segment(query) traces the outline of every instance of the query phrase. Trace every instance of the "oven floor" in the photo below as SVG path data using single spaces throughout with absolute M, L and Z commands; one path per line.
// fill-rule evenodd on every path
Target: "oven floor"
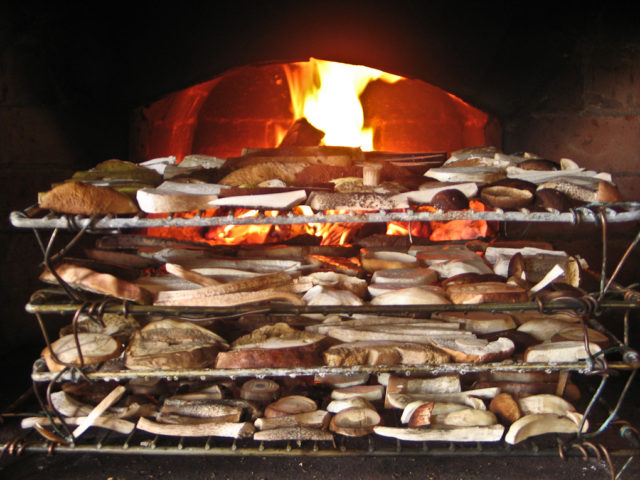
M 152 458 L 136 456 L 100 456 L 86 455 L 30 456 L 14 460 L 0 471 L 0 477 L 14 480 L 47 479 L 92 480 L 98 479 L 123 480 L 183 479 L 196 480 L 228 480 L 323 479 L 341 477 L 347 479 L 392 479 L 457 480 L 461 479 L 488 480 L 512 479 L 527 480 L 563 479 L 568 480 L 610 478 L 604 461 L 571 458 L 564 462 L 558 458 L 516 458 L 512 459 L 494 458 L 427 458 L 421 457 L 387 458 L 312 459 L 303 457 L 282 459 L 253 457 L 249 458 L 203 458 L 199 457 L 179 458 Z M 639 462 L 632 465 L 623 478 L 631 479 L 640 478 Z M 614 459 L 614 463 L 619 469 L 622 459 Z

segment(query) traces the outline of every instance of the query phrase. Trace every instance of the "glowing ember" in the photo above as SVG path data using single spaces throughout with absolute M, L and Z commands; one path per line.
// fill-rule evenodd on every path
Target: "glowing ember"
M 338 63 L 311 58 L 308 62 L 301 62 L 285 65 L 285 72 L 288 79 L 295 119 L 305 117 L 315 127 L 325 132 L 324 145 L 359 147 L 366 151 L 373 151 L 373 129 L 364 127 L 364 114 L 360 100 L 360 96 L 370 81 L 379 79 L 391 83 L 404 78 L 368 67 Z

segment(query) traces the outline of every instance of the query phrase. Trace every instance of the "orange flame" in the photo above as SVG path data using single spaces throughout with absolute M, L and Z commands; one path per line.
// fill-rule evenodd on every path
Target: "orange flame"
M 288 80 L 294 115 L 296 119 L 304 117 L 315 127 L 325 132 L 324 145 L 360 147 L 364 151 L 373 151 L 373 129 L 364 127 L 364 114 L 360 100 L 360 96 L 370 81 L 379 79 L 393 84 L 403 78 L 373 68 L 315 59 L 311 58 L 308 62 L 299 62 L 285 65 L 284 69 Z

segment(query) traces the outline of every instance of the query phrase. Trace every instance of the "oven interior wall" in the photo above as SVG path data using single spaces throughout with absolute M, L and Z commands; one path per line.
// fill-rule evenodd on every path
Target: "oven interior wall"
M 86 169 L 107 158 L 128 158 L 134 146 L 129 144 L 129 125 L 132 109 L 156 101 L 166 94 L 212 78 L 236 66 L 275 60 L 305 60 L 308 56 L 371 66 L 431 83 L 500 118 L 504 131 L 504 151 L 532 150 L 555 159 L 565 155 L 590 168 L 611 171 L 628 199 L 640 200 L 640 190 L 635 188 L 640 160 L 640 33 L 635 27 L 635 16 L 622 5 L 610 6 L 602 2 L 537 3 L 523 10 L 510 2 L 429 2 L 334 2 L 302 6 L 292 2 L 235 2 L 225 5 L 215 1 L 159 8 L 152 2 L 69 3 L 65 4 L 3 2 L 0 8 L 0 160 L 3 197 L 1 243 L 5 257 L 2 284 L 4 315 L 0 328 L 3 357 L 10 360 L 16 351 L 38 352 L 42 345 L 34 320 L 22 310 L 30 294 L 38 285 L 40 254 L 30 232 L 16 232 L 7 223 L 8 212 L 35 203 L 37 192 L 81 169 Z

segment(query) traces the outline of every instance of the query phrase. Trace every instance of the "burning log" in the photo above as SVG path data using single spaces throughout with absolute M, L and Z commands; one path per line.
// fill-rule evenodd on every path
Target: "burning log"
M 290 127 L 278 146 L 278 148 L 297 146 L 319 146 L 325 135 L 323 131 L 316 128 L 308 122 L 306 118 L 302 117 L 297 119 Z

